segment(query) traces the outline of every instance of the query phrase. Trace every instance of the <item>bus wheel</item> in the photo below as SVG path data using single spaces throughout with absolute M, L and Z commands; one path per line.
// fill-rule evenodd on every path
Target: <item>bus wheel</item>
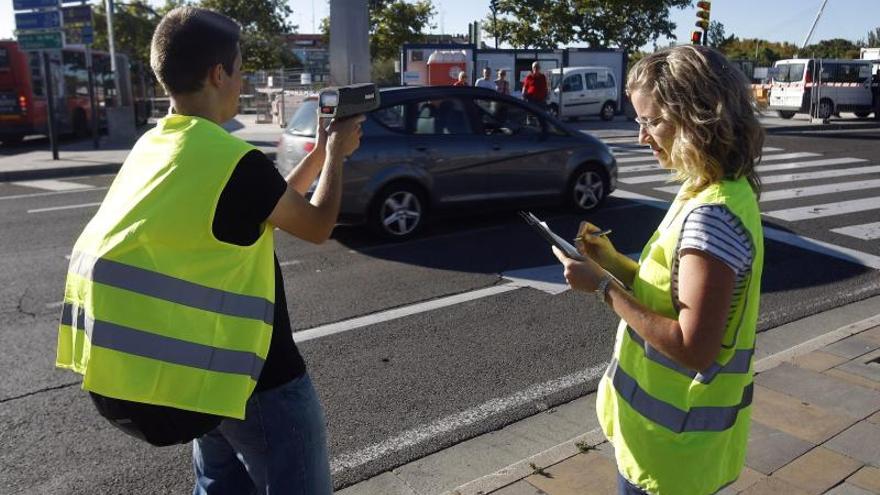
M 791 119 L 795 115 L 795 111 L 785 111 L 779 110 L 781 111 L 777 111 L 778 116 L 783 119 Z
M 72 121 L 73 127 L 73 131 L 76 137 L 82 138 L 87 136 L 89 131 L 88 122 L 85 113 L 82 109 L 77 109 L 74 113 Z
M 819 103 L 817 111 L 817 117 L 824 120 L 829 118 L 833 113 L 834 106 L 832 101 L 829 99 L 822 99 Z

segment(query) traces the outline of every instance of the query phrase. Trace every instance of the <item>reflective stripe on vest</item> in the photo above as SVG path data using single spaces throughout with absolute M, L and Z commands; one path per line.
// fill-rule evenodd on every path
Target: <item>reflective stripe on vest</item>
M 644 349 L 646 358 L 658 364 L 705 384 L 709 384 L 719 373 L 734 374 L 744 374 L 749 372 L 754 349 L 741 349 L 736 351 L 730 361 L 723 366 L 715 361 L 708 369 L 698 372 L 682 366 L 676 363 L 644 341 L 632 328 L 627 327 L 628 336 Z
M 163 274 L 102 258 L 96 258 L 77 251 L 71 256 L 70 271 L 95 282 L 159 299 L 225 315 L 254 319 L 272 326 L 274 314 L 274 304 L 263 298 L 238 294 L 197 284 Z
M 254 381 L 258 380 L 264 361 L 254 353 L 217 348 L 159 335 L 87 317 L 83 308 L 78 308 L 66 303 L 62 310 L 61 324 L 70 326 L 78 331 L 84 331 L 89 338 L 91 345 L 170 363 L 211 371 L 222 372 L 250 376 Z
M 735 424 L 740 410 L 749 406 L 752 402 L 753 390 L 753 383 L 749 383 L 743 390 L 740 403 L 734 406 L 722 407 L 694 407 L 686 411 L 654 397 L 645 392 L 634 379 L 619 367 L 617 359 L 613 359 L 608 369 L 607 374 L 617 392 L 633 409 L 646 418 L 676 433 L 703 431 L 724 431 Z

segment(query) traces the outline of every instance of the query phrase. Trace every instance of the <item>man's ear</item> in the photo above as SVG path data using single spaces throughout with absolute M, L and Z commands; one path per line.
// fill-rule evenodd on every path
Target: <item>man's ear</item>
M 222 64 L 216 64 L 212 66 L 208 73 L 207 83 L 215 87 L 220 87 L 223 83 L 225 78 L 228 77 Z

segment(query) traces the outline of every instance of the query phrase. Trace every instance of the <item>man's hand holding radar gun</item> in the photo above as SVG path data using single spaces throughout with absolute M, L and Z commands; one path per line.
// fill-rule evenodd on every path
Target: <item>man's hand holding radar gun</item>
M 377 108 L 380 102 L 379 91 L 373 83 L 323 89 L 319 94 L 318 117 L 315 148 L 292 171 L 286 179 L 288 183 L 302 198 L 291 198 L 293 202 L 306 201 L 304 197 L 312 184 L 318 179 L 314 192 L 308 202 L 316 208 L 309 210 L 311 218 L 289 219 L 289 224 L 303 226 L 295 232 L 299 237 L 319 243 L 329 238 L 338 216 L 342 192 L 342 178 L 343 162 L 358 149 L 362 133 L 361 125 L 365 118 L 364 114 Z M 278 213 L 283 216 L 293 215 L 293 207 Z

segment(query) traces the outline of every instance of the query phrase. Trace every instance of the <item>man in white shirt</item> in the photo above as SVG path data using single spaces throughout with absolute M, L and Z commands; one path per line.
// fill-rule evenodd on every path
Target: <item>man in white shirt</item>
M 481 78 L 477 79 L 474 86 L 495 90 L 497 90 L 497 87 L 495 83 L 491 78 L 491 70 L 488 66 L 483 69 Z

